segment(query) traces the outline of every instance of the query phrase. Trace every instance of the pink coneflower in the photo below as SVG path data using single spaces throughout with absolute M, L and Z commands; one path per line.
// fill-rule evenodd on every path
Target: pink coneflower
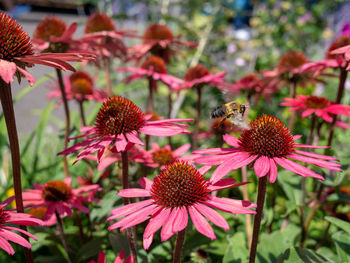
M 290 106 L 290 111 L 301 111 L 302 113 L 301 117 L 305 118 L 313 114 L 321 118 L 327 122 L 331 123 L 333 119 L 331 115 L 340 115 L 350 117 L 350 106 L 338 104 L 334 103 L 323 97 L 301 95 L 297 95 L 295 99 L 289 98 L 284 98 L 285 102 L 284 102 L 279 105 L 284 106 Z M 337 121 L 337 126 L 344 128 L 349 128 L 349 125 L 341 121 Z
M 72 207 L 85 213 L 90 213 L 89 209 L 83 205 L 83 202 L 98 202 L 99 200 L 92 197 L 90 193 L 93 193 L 102 189 L 97 185 L 91 185 L 75 189 L 71 188 L 71 178 L 66 178 L 62 181 L 52 181 L 48 182 L 43 185 L 37 185 L 35 189 L 28 189 L 23 193 L 23 197 L 25 206 L 34 207 L 39 207 L 46 206 L 47 210 L 45 214 L 45 220 L 49 219 L 56 212 L 62 216 L 66 215 L 70 217 L 72 214 Z
M 177 122 L 188 121 L 192 121 L 192 119 L 167 119 L 155 121 L 151 121 L 147 120 L 152 116 L 146 116 L 134 103 L 129 100 L 119 96 L 114 96 L 107 99 L 103 104 L 97 116 L 94 127 L 85 127 L 80 130 L 84 133 L 80 137 L 88 137 L 84 141 L 73 146 L 64 151 L 59 153 L 59 155 L 73 153 L 83 148 L 77 156 L 77 161 L 98 150 L 98 155 L 101 156 L 107 148 L 115 146 L 118 152 L 123 152 L 129 149 L 135 144 L 143 145 L 143 143 L 138 137 L 138 132 L 148 135 L 159 136 L 170 136 L 182 133 L 191 133 L 185 129 L 188 125 L 179 123 Z
M 34 77 L 25 70 L 26 67 L 30 67 L 36 64 L 40 64 L 65 70 L 68 69 L 74 71 L 74 68 L 65 61 L 80 61 L 84 58 L 91 58 L 92 55 L 72 53 L 64 53 L 66 54 L 58 53 L 54 54 L 50 53 L 42 54 L 34 54 L 30 37 L 23 30 L 19 24 L 10 16 L 0 11 L 1 40 L 0 43 L 1 50 L 0 67 L 0 76 L 5 83 L 10 83 L 14 81 L 14 76 L 18 77 L 19 81 L 23 76 L 27 78 L 29 83 L 32 85 L 35 81 Z
M 194 47 L 198 44 L 191 42 L 180 41 L 180 36 L 175 37 L 168 27 L 164 25 L 156 24 L 151 24 L 146 30 L 142 38 L 143 43 L 135 46 L 128 51 L 134 55 L 132 56 L 138 60 L 142 57 L 148 53 L 161 57 L 166 63 L 170 63 L 170 58 L 178 53 L 178 50 L 180 46 Z
M 57 223 L 56 218 L 54 214 L 53 214 L 49 217 L 51 218 L 45 219 L 45 215 L 47 211 L 47 207 L 43 206 L 42 207 L 38 207 L 32 208 L 28 211 L 28 214 L 32 215 L 34 217 L 39 219 L 43 221 L 43 225 L 46 226 L 51 226 Z M 62 216 L 63 218 L 63 215 Z
M 316 146 L 300 144 L 295 142 L 300 136 L 293 136 L 290 132 L 278 118 L 266 115 L 263 115 L 251 122 L 251 128 L 244 131 L 239 138 L 225 134 L 224 139 L 226 143 L 236 148 L 217 148 L 193 151 L 197 154 L 212 154 L 210 155 L 201 157 L 194 160 L 195 162 L 207 165 L 219 165 L 212 175 L 211 181 L 215 183 L 231 171 L 242 167 L 254 162 L 254 168 L 256 175 L 260 178 L 268 174 L 270 183 L 274 183 L 277 178 L 277 164 L 290 171 L 304 177 L 313 177 L 318 179 L 325 180 L 322 176 L 294 161 L 296 160 L 332 170 L 336 170 L 341 171 L 339 164 L 333 162 L 338 160 L 334 157 L 317 154 L 296 149 L 297 148 L 329 148 L 324 146 Z
M 108 97 L 107 92 L 103 90 L 94 88 L 93 80 L 90 75 L 86 72 L 81 70 L 71 74 L 69 77 L 65 77 L 64 81 L 67 100 L 71 100 L 74 99 L 78 101 L 93 100 L 97 101 L 102 102 Z M 47 94 L 47 98 L 62 98 L 62 94 L 59 87 L 55 87 L 51 92 Z
M 195 158 L 200 157 L 200 155 L 191 155 L 193 154 L 182 156 L 190 149 L 191 145 L 189 144 L 185 144 L 174 150 L 172 150 L 170 144 L 163 147 L 159 147 L 158 143 L 152 143 L 152 149 L 148 151 L 136 145 L 136 147 L 141 154 L 141 157 L 144 161 L 146 166 L 153 167 L 159 167 L 163 168 L 167 165 L 175 161 L 179 160 L 183 161 L 190 162 Z
M 122 250 L 117 257 L 113 263 L 133 263 L 133 259 L 132 255 L 130 255 L 124 260 L 125 251 L 123 250 Z M 96 263 L 106 263 L 106 259 L 105 255 L 103 251 L 101 251 L 98 256 L 97 262 Z M 96 261 L 92 260 L 87 263 L 95 263 L 95 262 Z
M 257 206 L 247 201 L 237 200 L 212 196 L 211 192 L 246 184 L 247 182 L 236 184 L 234 179 L 226 179 L 220 180 L 214 183 L 210 180 L 205 180 L 203 176 L 208 169 L 205 167 L 197 170 L 194 166 L 182 161 L 176 161 L 167 166 L 161 172 L 153 181 L 146 178 L 141 178 L 140 183 L 143 189 L 130 188 L 118 191 L 120 196 L 131 198 L 136 197 L 149 198 L 149 199 L 111 210 L 112 216 L 106 220 L 112 220 L 123 217 L 124 218 L 113 224 L 108 228 L 111 230 L 121 227 L 121 231 L 150 219 L 143 235 L 143 245 L 144 249 L 148 249 L 152 243 L 155 232 L 162 227 L 161 234 L 161 239 L 163 242 L 169 239 L 172 235 L 185 229 L 188 223 L 188 212 L 195 227 L 200 233 L 212 239 L 216 239 L 213 229 L 205 218 L 225 230 L 229 230 L 229 225 L 221 215 L 210 207 L 213 207 L 228 213 L 235 214 L 255 214 L 255 211 L 249 210 Z
M 11 197 L 0 203 L 0 247 L 8 253 L 8 254 L 12 255 L 16 252 L 14 250 L 8 241 L 11 241 L 20 245 L 27 248 L 31 248 L 31 244 L 27 240 L 21 236 L 11 231 L 12 230 L 17 231 L 34 239 L 34 241 L 38 239 L 33 235 L 28 232 L 23 230 L 16 227 L 4 225 L 7 224 L 13 224 L 29 226 L 32 225 L 42 225 L 43 223 L 41 220 L 31 216 L 31 215 L 23 213 L 16 213 L 9 210 L 3 209 L 12 202 L 16 197 Z

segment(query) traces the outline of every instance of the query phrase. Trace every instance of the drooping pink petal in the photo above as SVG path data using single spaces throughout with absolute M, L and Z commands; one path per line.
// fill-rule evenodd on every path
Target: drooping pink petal
M 106 219 L 109 220 L 110 220 L 126 216 L 135 212 L 142 208 L 152 204 L 153 202 L 152 198 L 147 200 L 139 201 L 140 202 L 133 203 L 116 208 L 110 211 L 113 216 L 112 216 Z
M 223 138 L 226 143 L 231 146 L 235 147 L 239 147 L 238 141 L 239 142 L 238 138 L 234 137 L 236 136 L 233 136 L 226 134 L 222 136 L 224 137 Z
M 34 85 L 35 81 L 35 78 L 28 72 L 20 67 L 17 66 L 17 70 L 23 74 L 28 81 L 31 86 Z
M 261 156 L 255 161 L 254 166 L 254 170 L 257 176 L 260 178 L 264 176 L 268 173 L 270 169 L 270 165 L 269 158 L 264 156 Z
M 32 215 L 21 213 L 9 213 L 9 217 L 6 221 L 8 222 L 6 223 L 25 225 L 42 225 L 43 223 L 40 219 L 30 216 Z
M 341 169 L 339 168 L 341 165 L 337 163 L 334 163 L 322 160 L 316 159 L 309 157 L 299 155 L 295 154 L 289 154 L 288 157 L 299 161 L 306 162 L 319 166 L 324 168 L 341 171 Z
M 228 148 L 212 148 L 210 149 L 204 149 L 196 150 L 191 153 L 196 154 L 226 154 L 232 152 L 236 152 L 237 150 L 238 149 Z
M 218 226 L 224 229 L 224 230 L 228 230 L 229 228 L 229 226 L 227 222 L 224 218 L 224 217 L 219 214 L 219 213 L 205 205 L 200 203 L 195 203 L 194 206 L 201 214 L 213 223 Z
M 212 167 L 213 166 L 208 165 L 204 165 L 206 166 L 203 166 L 197 169 L 198 172 L 202 175 L 206 174 Z
M 316 154 L 317 153 L 308 152 L 300 150 L 294 150 L 294 152 L 307 156 L 315 158 L 323 159 L 328 160 L 340 161 L 336 158 L 331 156 Z
M 177 213 L 177 208 L 173 208 L 171 212 L 167 219 L 165 221 L 163 226 L 161 230 L 161 241 L 164 242 L 170 238 L 175 232 L 173 232 L 173 226 L 176 219 Z
M 232 153 L 223 154 L 213 155 L 204 156 L 196 158 L 194 160 L 195 163 L 203 164 L 208 165 L 217 165 L 221 164 L 227 160 L 231 160 L 238 156 L 239 154 L 240 156 L 240 152 L 234 151 L 232 151 Z
M 328 149 L 331 147 L 327 146 L 321 146 L 311 145 L 299 144 L 295 144 L 295 147 L 306 148 L 317 148 L 324 149 Z
M 214 183 L 216 184 L 211 184 L 208 186 L 208 190 L 212 192 L 230 188 L 235 187 L 236 187 L 250 183 L 251 182 L 244 182 L 236 184 L 235 185 L 236 180 L 232 178 L 224 178 Z
M 5 207 L 11 203 L 15 200 L 15 196 L 12 196 L 8 198 L 4 201 L 0 203 L 0 208 L 4 208 Z
M 270 184 L 275 182 L 277 178 L 277 174 L 278 170 L 274 160 L 273 159 L 269 159 L 270 163 L 269 179 Z
M 144 143 L 138 138 L 136 134 L 131 133 L 127 133 L 126 136 L 129 142 L 136 143 L 134 144 L 144 145 Z
M 153 240 L 154 236 L 155 235 L 151 235 L 147 238 L 143 238 L 143 248 L 146 250 L 148 250 Z
M 37 241 L 38 240 L 37 237 L 30 233 L 26 231 L 16 227 L 7 226 L 3 226 L 2 228 L 8 230 L 12 230 L 17 231 L 26 235 Z
M 1 229 L 1 235 L 7 239 L 8 240 L 18 244 L 24 247 L 29 248 L 31 247 L 31 245 L 26 239 L 15 233 L 7 230 L 5 229 Z
M 315 110 L 313 109 L 309 109 L 305 110 L 302 114 L 302 118 L 305 118 L 315 112 Z
M 316 178 L 322 180 L 324 180 L 324 178 L 320 175 L 305 167 L 288 159 L 284 158 L 280 158 L 274 157 L 276 158 L 273 158 L 276 162 L 278 164 L 284 168 L 288 170 L 304 177 L 308 176 Z
M 205 218 L 197 211 L 197 209 L 191 206 L 189 206 L 188 209 L 191 219 L 194 225 L 198 231 L 199 232 L 208 237 L 212 240 L 216 239 L 216 237 L 212 228 Z
M 176 218 L 173 225 L 173 232 L 177 232 L 181 231 L 186 228 L 186 227 L 188 223 L 188 215 L 187 210 L 185 207 L 181 207 L 175 212 L 177 213 Z
M 164 209 L 160 207 L 157 210 L 149 221 L 149 222 L 145 229 L 143 236 L 144 239 L 149 237 L 150 236 L 155 234 L 162 226 L 166 220 L 168 220 L 169 215 L 171 211 L 169 210 L 171 209 Z
M 9 83 L 13 82 L 14 80 L 14 76 L 17 68 L 15 63 L 0 59 L 0 76 L 3 80 L 4 82 Z
M 105 255 L 103 251 L 100 251 L 99 255 L 98 256 L 97 263 L 106 263 L 106 259 Z
M 8 254 L 12 255 L 16 252 L 14 250 L 8 241 L 6 240 L 0 235 L 0 247 L 8 253 Z M 1 229 L 0 232 L 1 234 Z
M 139 179 L 139 182 L 142 188 L 144 188 L 146 190 L 150 190 L 153 184 L 153 181 L 145 177 L 143 177 Z
M 185 144 L 175 150 L 174 149 L 173 154 L 175 157 L 182 156 L 184 154 L 190 149 L 191 145 L 189 144 Z
M 138 188 L 131 188 L 127 189 L 123 189 L 118 192 L 118 195 L 124 197 L 147 197 L 151 196 L 149 190 L 142 189 Z
M 252 203 L 248 201 L 231 199 L 225 198 L 221 198 L 213 196 L 209 196 L 207 200 L 203 203 L 223 211 L 234 214 L 255 214 L 256 212 L 249 209 L 256 207 L 256 204 Z

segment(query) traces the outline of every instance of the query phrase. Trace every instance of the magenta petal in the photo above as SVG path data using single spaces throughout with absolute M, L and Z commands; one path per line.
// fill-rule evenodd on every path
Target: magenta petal
M 295 144 L 295 147 L 306 148 L 318 148 L 327 149 L 331 147 L 329 146 L 319 146 L 309 145 L 299 144 Z
M 152 204 L 153 202 L 152 198 L 147 200 L 141 201 L 134 203 L 133 203 L 116 208 L 110 211 L 110 213 L 114 216 L 112 216 L 106 219 L 109 220 L 110 220 L 126 216 L 135 212 L 142 208 Z
M 238 155 L 239 155 L 239 152 L 235 151 L 234 152 L 225 154 L 211 155 L 199 157 L 194 159 L 195 164 L 196 163 L 208 165 L 217 165 L 221 164 L 227 160 L 235 159 L 233 158 Z
M 136 188 L 131 188 L 127 189 L 123 189 L 118 192 L 118 195 L 124 197 L 147 197 L 151 196 L 149 190 L 142 189 Z
M 284 158 L 280 158 L 274 157 L 276 158 L 273 158 L 279 165 L 288 170 L 304 177 L 308 176 L 316 178 L 322 180 L 324 180 L 324 178 L 320 175 L 303 166 L 288 159 Z
M 173 232 L 177 232 L 181 231 L 186 228 L 186 227 L 188 223 L 188 216 L 187 209 L 184 207 L 180 207 L 177 211 L 176 219 L 175 220 L 173 226 Z
M 278 170 L 274 160 L 273 159 L 269 159 L 270 163 L 269 181 L 270 183 L 274 183 L 275 182 L 277 178 L 277 174 Z
M 302 118 L 305 118 L 315 112 L 314 111 L 313 109 L 308 109 L 306 110 L 302 113 Z
M 35 81 L 35 79 L 30 73 L 23 69 L 17 66 L 17 70 L 23 74 L 28 81 L 31 86 L 34 85 Z
M 149 222 L 145 229 L 143 236 L 144 239 L 147 238 L 152 235 L 152 236 L 161 228 L 164 223 L 168 218 L 171 211 L 169 210 L 171 209 L 163 209 L 162 207 L 158 207 L 158 210 L 154 212 L 154 214 L 149 221 Z
M 230 188 L 235 187 L 236 187 L 250 183 L 251 182 L 244 182 L 236 184 L 235 185 L 236 180 L 232 178 L 223 178 L 215 183 L 214 185 L 210 185 L 208 186 L 208 190 L 212 192 Z
M 153 181 L 145 177 L 143 177 L 139 179 L 139 182 L 142 188 L 144 188 L 146 190 L 150 190 L 153 184 Z
M 144 145 L 142 141 L 139 139 L 137 135 L 132 133 L 128 133 L 127 135 L 126 133 L 126 136 L 129 142 L 131 142 L 137 144 Z
M 260 178 L 266 175 L 268 172 L 270 168 L 270 165 L 269 158 L 265 157 L 266 156 L 261 156 L 256 160 L 254 164 L 254 168 L 256 175 Z
M 167 219 L 165 221 L 161 231 L 161 241 L 164 242 L 170 238 L 175 232 L 173 232 L 173 225 L 177 215 L 177 208 L 173 208 L 171 212 Z
M 15 63 L 0 59 L 0 76 L 3 80 L 4 82 L 9 83 L 14 81 L 14 76 L 17 68 Z
M 194 225 L 198 231 L 199 232 L 208 237 L 212 240 L 216 239 L 216 237 L 212 228 L 205 218 L 193 207 L 189 205 L 188 209 L 190 216 Z
M 12 203 L 13 200 L 15 200 L 15 196 L 12 196 L 8 198 L 4 201 L 0 203 L 0 208 L 4 208 L 5 207 L 11 203 Z
M 300 150 L 293 150 L 297 153 L 311 157 L 316 158 L 328 160 L 340 161 L 336 158 L 331 156 L 316 154 L 317 153 L 308 152 Z
M 231 148 L 209 148 L 211 149 L 206 149 L 196 150 L 191 153 L 195 154 L 226 154 L 232 152 L 237 152 L 237 149 Z
M 229 213 L 236 214 L 255 214 L 256 212 L 249 209 L 256 207 L 256 204 L 252 203 L 248 201 L 231 199 L 227 198 L 221 198 L 213 196 L 211 196 L 203 203 L 210 206 Z
M 228 230 L 229 228 L 229 226 L 227 222 L 222 215 L 221 215 L 216 211 L 209 207 L 200 203 L 195 203 L 194 206 L 201 214 L 213 223 L 218 226 L 224 229 L 224 230 Z
M 239 147 L 239 143 L 238 145 L 239 139 L 233 136 L 226 134 L 222 136 L 224 137 L 223 138 L 225 142 L 231 146 L 235 147 Z
M 29 248 L 31 247 L 31 245 L 26 239 L 15 233 L 7 230 L 6 229 L 2 229 L 0 234 L 8 240 L 18 244 L 24 247 Z
M 210 170 L 212 166 L 208 165 L 204 165 L 206 166 L 203 166 L 196 170 L 202 175 L 206 174 L 209 170 Z
M 340 171 L 342 170 L 338 167 L 342 166 L 339 164 L 313 158 L 299 155 L 295 154 L 289 154 L 288 157 L 296 160 L 309 163 L 325 168 L 332 170 L 336 170 Z
M 146 250 L 148 250 L 153 240 L 154 236 L 155 235 L 151 235 L 147 238 L 143 238 L 143 248 Z
M 191 145 L 192 144 L 185 144 L 173 151 L 173 155 L 176 157 L 182 156 L 184 154 L 190 149 Z
M 17 231 L 26 235 L 37 241 L 38 239 L 32 234 L 24 230 L 14 227 L 7 226 L 3 226 L 4 229 Z
M 4 239 L 1 235 L 0 233 L 0 247 L 8 253 L 8 254 L 12 255 L 16 252 L 14 250 L 8 241 Z

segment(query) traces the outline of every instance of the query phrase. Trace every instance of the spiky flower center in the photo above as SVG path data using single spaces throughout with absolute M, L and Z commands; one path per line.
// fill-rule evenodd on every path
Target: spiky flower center
M 149 41 L 160 40 L 168 40 L 172 41 L 174 38 L 173 34 L 172 33 L 167 26 L 158 24 L 151 24 L 146 30 L 143 36 L 143 41 L 144 43 Z
M 165 207 L 170 208 L 188 207 L 198 202 L 205 201 L 208 195 L 209 191 L 207 186 L 207 182 L 201 174 L 192 166 L 185 162 L 179 161 L 175 161 L 167 166 L 154 180 L 151 190 L 151 194 L 155 204 Z
M 243 149 L 244 151 L 249 153 L 253 155 L 263 156 L 271 158 L 276 157 L 284 157 L 290 154 L 294 151 L 294 140 L 290 132 L 279 119 L 273 116 L 263 115 L 251 122 L 251 128 L 247 130 L 243 131 L 239 140 L 239 144 Z
M 23 31 L 22 27 L 10 16 L 0 11 L 0 59 L 11 61 L 15 58 L 33 54 L 33 52 L 30 38 L 27 33 Z
M 277 67 L 279 72 L 289 72 L 297 68 L 298 68 L 304 64 L 308 61 L 307 58 L 303 52 L 291 50 L 285 53 L 280 60 L 278 65 Z
M 10 216 L 9 214 L 4 208 L 0 208 L 0 227 L 3 223 L 4 224 L 9 220 Z
M 330 105 L 330 101 L 328 99 L 321 97 L 313 96 L 311 96 L 306 99 L 305 103 L 307 107 L 307 108 L 312 109 L 323 109 L 329 106 Z
M 339 48 L 349 45 L 350 45 L 350 36 L 348 35 L 343 35 L 339 37 L 338 37 L 331 45 L 328 50 L 326 54 L 326 59 L 336 59 L 337 55 L 333 54 L 331 54 L 332 51 Z
M 47 207 L 36 207 L 38 208 L 33 208 L 29 210 L 29 214 L 33 216 L 42 220 L 45 220 L 45 215 L 47 211 Z
M 115 26 L 114 23 L 111 18 L 109 18 L 106 14 L 100 13 L 97 13 L 90 15 L 87 22 L 86 21 L 85 34 L 90 33 L 105 31 L 111 31 L 115 30 Z
M 92 79 L 86 72 L 82 71 L 78 71 L 70 75 L 69 79 L 70 79 L 71 88 L 73 93 L 76 94 L 85 95 L 89 95 L 93 93 L 93 81 Z
M 169 164 L 173 161 L 174 161 L 174 156 L 173 158 L 172 151 L 169 149 L 165 148 L 161 148 L 152 153 L 152 158 L 154 162 L 160 165 L 164 165 Z
M 50 37 L 52 36 L 61 37 L 66 30 L 67 26 L 65 22 L 55 16 L 47 16 L 46 18 L 39 23 L 35 31 L 34 35 L 34 39 L 39 39 L 45 41 L 50 41 Z
M 196 66 L 190 68 L 185 75 L 185 80 L 188 81 L 193 81 L 193 80 L 201 78 L 207 75 L 209 75 L 209 71 L 205 67 L 200 64 Z
M 125 134 L 137 131 L 144 125 L 144 115 L 140 108 L 136 106 L 133 102 L 120 96 L 114 96 L 107 99 L 103 104 L 98 114 L 96 119 L 95 126 L 99 135 L 102 136 L 116 135 Z
M 147 70 L 152 70 L 155 72 L 159 73 L 164 74 L 167 72 L 165 64 L 163 60 L 159 57 L 155 56 L 150 56 L 152 57 L 149 57 L 142 63 L 141 68 Z
M 68 185 L 63 181 L 56 180 L 58 181 L 55 181 L 47 182 L 42 189 L 42 196 L 45 201 L 57 202 L 64 201 L 62 202 L 69 200 L 72 196 L 72 190 L 70 186 Z
M 259 83 L 259 81 L 258 77 L 254 74 L 248 74 L 241 78 L 239 82 L 246 88 L 249 89 L 255 88 Z

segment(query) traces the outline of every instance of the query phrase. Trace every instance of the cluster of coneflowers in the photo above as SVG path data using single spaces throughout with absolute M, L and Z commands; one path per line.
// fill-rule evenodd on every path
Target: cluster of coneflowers
M 336 157 L 314 153 L 310 149 L 331 147 L 335 127 L 349 128 L 345 122 L 338 120 L 339 115 L 350 117 L 350 107 L 341 104 L 347 72 L 350 49 L 350 37 L 342 36 L 331 46 L 324 61 L 310 62 L 302 52 L 291 51 L 283 55 L 276 69 L 266 72 L 248 74 L 240 80 L 230 83 L 224 81 L 225 72 L 211 72 L 201 64 L 189 68 L 182 78 L 168 74 L 167 67 L 183 47 L 196 47 L 194 43 L 181 41 L 166 25 L 151 24 L 140 38 L 135 31 L 117 30 L 112 20 L 107 16 L 99 13 L 91 15 L 86 23 L 83 37 L 72 38 L 77 28 L 76 22 L 67 27 L 65 22 L 54 16 L 47 17 L 38 25 L 32 40 L 12 18 L 1 12 L 0 17 L 1 52 L 0 65 L 1 101 L 8 131 L 12 158 L 12 171 L 16 196 L 6 200 L 0 205 L 0 247 L 10 254 L 15 253 L 8 240 L 24 246 L 27 262 L 34 262 L 27 236 L 34 238 L 25 228 L 19 229 L 5 224 L 57 226 L 68 261 L 73 263 L 71 252 L 64 233 L 64 218 L 80 212 L 89 213 L 89 203 L 101 201 L 94 196 L 103 190 L 101 186 L 87 181 L 79 188 L 72 188 L 67 155 L 77 153 L 75 162 L 82 159 L 97 163 L 99 171 L 110 170 L 112 164 L 119 162 L 121 166 L 120 180 L 123 189 L 117 193 L 123 198 L 124 205 L 113 209 L 109 218 L 109 230 L 125 230 L 131 254 L 124 262 L 138 262 L 138 247 L 136 226 L 148 220 L 143 233 L 143 249 L 149 249 L 158 230 L 163 243 L 177 233 L 172 262 L 180 262 L 182 249 L 190 219 L 198 232 L 211 239 L 217 238 L 209 221 L 225 230 L 230 228 L 226 220 L 216 209 L 231 214 L 238 214 L 255 215 L 253 232 L 246 230 L 250 242 L 250 263 L 255 261 L 268 178 L 270 183 L 277 181 L 278 166 L 300 176 L 324 180 L 326 173 L 319 174 L 309 167 L 313 165 L 333 171 L 342 171 Z M 65 110 L 65 137 L 62 149 L 65 179 L 50 181 L 22 192 L 18 141 L 10 86 L 16 76 L 19 80 L 25 76 L 31 85 L 35 81 L 25 68 L 40 63 L 57 69 L 57 83 L 48 97 L 58 97 L 59 103 L 63 103 Z M 253 106 L 252 97 L 258 103 L 261 97 L 267 99 L 285 85 L 290 86 L 290 96 L 280 105 L 291 106 L 291 112 L 301 112 L 301 118 L 310 118 L 310 133 L 305 144 L 297 142 L 302 136 L 292 134 L 297 115 L 291 113 L 288 128 L 275 116 L 261 114 L 243 131 L 233 125 L 230 120 L 218 121 L 212 126 L 212 132 L 223 139 L 218 148 L 198 149 L 198 139 L 207 137 L 211 133 L 200 134 L 201 105 L 203 89 L 208 85 L 245 94 L 249 104 Z M 193 154 L 186 154 L 192 145 L 186 143 L 175 150 L 171 144 L 161 147 L 151 138 L 190 134 L 188 123 L 194 120 L 170 118 L 173 98 L 185 89 L 194 89 L 197 93 L 197 114 L 192 139 Z M 114 58 L 137 65 L 116 70 L 133 73 L 126 78 L 126 83 L 142 77 L 148 81 L 148 98 L 145 112 L 128 98 L 114 95 L 110 75 L 110 68 Z M 246 191 L 247 178 L 243 176 L 243 183 L 227 175 L 232 171 L 242 168 L 242 176 L 247 166 L 252 167 L 258 179 L 257 203 L 218 196 L 217 191 L 240 186 Z M 339 71 L 339 88 L 336 102 L 332 102 L 325 98 L 298 94 L 298 89 L 309 83 L 322 81 L 330 67 Z M 87 72 L 80 70 L 63 77 L 62 70 L 76 70 L 67 62 L 80 61 L 85 65 L 90 62 L 105 71 L 106 89 L 95 89 L 94 79 Z M 154 97 L 160 80 L 168 89 L 168 106 L 167 119 L 157 114 Z M 78 102 L 81 118 L 81 135 L 71 138 L 69 99 Z M 89 127 L 85 116 L 84 103 L 90 99 L 102 104 L 93 124 Z M 130 162 L 139 162 L 144 168 L 145 176 L 139 179 L 140 188 L 133 183 L 131 188 Z M 321 124 L 330 123 L 328 146 L 317 146 L 317 138 L 321 133 Z M 143 39 L 141 44 L 128 48 L 123 41 L 127 37 Z M 307 237 L 307 220 L 302 213 L 301 224 L 303 230 L 302 245 Z M 157 174 L 153 180 L 147 178 L 147 167 L 157 168 Z M 4 209 L 15 197 L 17 213 Z M 96 262 L 105 262 L 105 254 L 101 251 Z M 123 251 L 114 262 L 122 262 L 124 255 Z M 240 133 L 238 137 L 228 134 L 234 130 Z M 80 141 L 68 147 L 70 139 Z M 15 234 L 9 230 L 20 231 L 25 237 Z M 25 208 L 30 209 L 29 213 L 23 213 Z M 230 148 L 222 147 L 225 142 Z M 215 171 L 209 173 L 214 165 Z

